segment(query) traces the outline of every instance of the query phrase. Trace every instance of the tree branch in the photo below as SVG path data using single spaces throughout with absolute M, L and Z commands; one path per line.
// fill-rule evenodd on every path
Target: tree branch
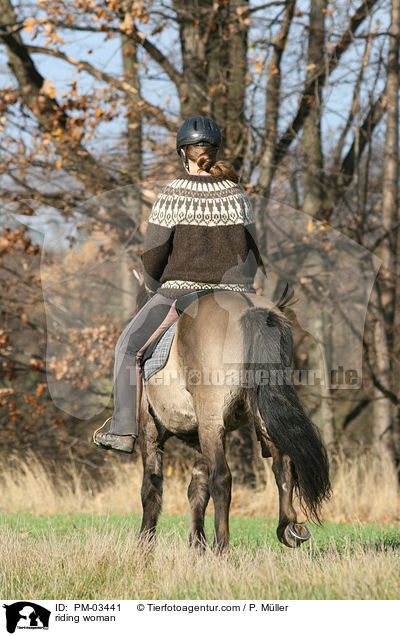
M 333 51 L 328 57 L 327 65 L 324 62 L 317 68 L 314 75 L 306 82 L 304 90 L 296 115 L 276 145 L 274 156 L 274 165 L 277 166 L 286 153 L 290 145 L 303 125 L 304 121 L 308 115 L 313 102 L 311 98 L 316 80 L 321 85 L 325 80 L 336 68 L 342 55 L 346 52 L 353 39 L 353 35 L 359 26 L 367 16 L 377 0 L 365 0 L 356 11 L 350 19 L 349 24 Z
M 182 80 L 182 75 L 171 63 L 166 55 L 151 42 L 148 37 L 138 32 L 135 27 L 131 33 L 129 33 L 117 27 L 112 27 L 108 25 L 105 29 L 99 28 L 95 28 L 89 25 L 87 26 L 83 25 L 71 24 L 62 21 L 54 20 L 50 20 L 47 22 L 55 27 L 76 31 L 101 33 L 103 34 L 108 31 L 122 35 L 124 35 L 142 46 L 159 65 L 163 69 L 166 74 L 175 84 L 178 89 Z
M 86 61 L 78 60 L 58 50 L 54 50 L 44 47 L 39 46 L 27 45 L 27 49 L 29 53 L 36 53 L 59 58 L 81 70 L 85 71 L 97 79 L 106 83 L 123 92 L 127 95 L 137 96 L 138 91 L 134 88 L 126 80 L 119 80 L 111 75 L 95 67 Z M 176 132 L 176 124 L 167 118 L 159 107 L 153 105 L 141 98 L 137 105 L 145 110 L 147 117 L 156 119 L 159 124 L 164 126 L 172 132 Z
M 71 137 L 68 128 L 70 123 L 68 116 L 55 99 L 44 91 L 44 78 L 39 72 L 30 56 L 27 48 L 23 42 L 19 33 L 14 33 L 12 27 L 0 30 L 0 38 L 5 44 L 9 60 L 9 65 L 17 80 L 20 88 L 20 93 L 23 100 L 35 116 L 40 126 L 51 133 L 57 128 L 61 128 L 66 134 L 59 137 L 53 136 L 54 145 L 61 154 L 67 154 L 70 168 L 79 174 L 80 178 L 85 178 L 86 174 L 91 175 L 91 182 L 101 181 L 103 187 L 114 187 L 118 184 L 113 178 L 80 143 L 80 141 Z M 15 16 L 10 0 L 0 0 L 0 10 L 7 23 L 15 22 Z M 81 170 L 84 163 L 85 169 Z
M 352 180 L 356 166 L 356 155 L 361 156 L 366 145 L 371 139 L 372 134 L 382 117 L 385 111 L 385 88 L 375 102 L 371 106 L 359 130 L 358 151 L 356 154 L 356 141 L 355 139 L 342 162 L 340 168 L 340 173 L 341 177 L 339 183 L 339 187 L 348 185 Z
M 164 71 L 169 78 L 173 81 L 179 93 L 183 79 L 183 75 L 171 64 L 169 60 L 149 39 L 138 32 L 135 27 L 131 34 L 127 34 L 127 36 L 132 38 L 137 43 L 141 45 L 159 65 Z
M 278 125 L 281 84 L 281 60 L 286 44 L 294 12 L 295 4 L 296 0 L 288 0 L 286 6 L 279 34 L 274 41 L 271 59 L 267 65 L 267 79 L 264 135 L 260 149 L 260 154 L 261 158 L 260 165 L 259 185 L 263 188 L 266 197 L 268 198 L 274 170 L 274 159 Z
M 365 48 L 357 79 L 354 87 L 351 107 L 347 119 L 346 123 L 342 131 L 338 142 L 333 161 L 333 165 L 336 166 L 340 163 L 340 159 L 346 138 L 359 106 L 359 102 L 360 90 L 364 76 L 364 71 L 368 64 L 373 40 L 373 36 L 377 28 L 377 24 L 375 24 L 373 31 L 369 33 L 365 43 Z
M 344 420 L 342 427 L 344 431 L 357 416 L 371 403 L 371 399 L 367 398 L 364 398 L 347 414 Z

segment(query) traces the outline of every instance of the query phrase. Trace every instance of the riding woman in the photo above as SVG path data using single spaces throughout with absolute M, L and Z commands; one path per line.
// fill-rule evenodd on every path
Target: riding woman
M 233 169 L 216 158 L 222 139 L 219 127 L 211 118 L 196 116 L 185 121 L 178 130 L 176 147 L 185 167 L 185 175 L 175 179 L 161 190 L 152 207 L 145 238 L 142 259 L 145 288 L 152 297 L 135 316 L 121 334 L 116 345 L 114 372 L 114 413 L 94 435 L 94 442 L 103 448 L 132 453 L 138 433 L 136 410 L 136 355 L 163 322 L 176 298 L 192 292 L 201 295 L 209 290 L 226 290 L 236 292 L 255 293 L 253 282 L 258 267 L 263 267 L 258 248 L 253 213 L 243 188 L 238 184 L 239 178 Z M 109 433 L 100 431 L 111 418 Z

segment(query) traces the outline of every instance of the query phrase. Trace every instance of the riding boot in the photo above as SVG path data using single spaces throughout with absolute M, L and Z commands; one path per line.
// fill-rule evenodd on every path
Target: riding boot
M 106 425 L 111 418 L 108 418 L 101 427 L 94 432 L 93 437 L 93 441 L 96 445 L 106 449 L 111 449 L 128 453 L 133 453 L 137 436 L 132 434 L 125 435 L 100 432 L 101 428 Z
M 136 418 L 136 401 L 137 389 L 136 366 L 136 356 L 126 352 L 121 361 L 120 356 L 116 356 L 115 361 L 114 376 L 116 380 L 114 384 L 114 412 L 112 417 L 108 418 L 100 428 L 95 431 L 93 438 L 95 444 L 106 449 L 111 449 L 129 453 L 133 453 L 137 437 L 138 429 Z M 111 419 L 111 424 L 108 432 L 100 432 L 101 430 Z M 119 361 L 120 365 L 118 370 Z

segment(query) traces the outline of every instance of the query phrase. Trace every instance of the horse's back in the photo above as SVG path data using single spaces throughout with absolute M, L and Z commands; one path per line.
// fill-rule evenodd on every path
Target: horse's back
M 252 294 L 244 295 L 233 292 L 220 292 L 203 296 L 189 306 L 179 318 L 167 365 L 146 384 L 147 396 L 157 417 L 173 433 L 190 433 L 196 431 L 197 423 L 194 402 L 194 397 L 209 402 L 212 394 L 216 411 L 220 411 L 222 417 L 224 406 L 230 402 L 235 391 L 234 375 L 242 367 L 244 356 L 241 317 L 252 308 L 256 307 L 280 313 L 268 299 Z
M 221 367 L 224 362 L 224 351 L 229 340 L 233 358 L 239 362 L 242 357 L 242 338 L 239 318 L 249 307 L 249 302 L 239 294 L 231 292 L 220 292 L 200 297 L 180 318 L 178 324 L 176 344 L 181 360 L 194 367 L 200 368 L 205 366 L 209 368 Z
M 264 309 L 277 315 L 280 320 L 287 320 L 280 310 L 267 298 L 253 294 L 240 294 L 236 292 L 219 292 L 202 297 L 185 311 L 178 322 L 176 344 L 182 358 L 201 365 L 205 363 L 209 366 L 230 364 L 243 362 L 243 336 L 241 318 L 251 309 Z

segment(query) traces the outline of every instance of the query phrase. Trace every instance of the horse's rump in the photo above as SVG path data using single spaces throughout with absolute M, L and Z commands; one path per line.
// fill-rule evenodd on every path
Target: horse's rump
M 204 544 L 204 513 L 210 496 L 214 499 L 216 545 L 221 549 L 227 545 L 229 538 L 228 522 L 231 486 L 231 475 L 225 456 L 224 440 L 227 432 L 248 424 L 254 425 L 265 456 L 273 456 L 273 468 L 279 491 L 280 511 L 277 532 L 279 540 L 291 547 L 299 545 L 311 535 L 298 522 L 292 500 L 293 487 L 297 490 L 304 512 L 318 521 L 322 502 L 329 496 L 330 488 L 327 456 L 318 432 L 306 414 L 296 393 L 286 375 L 280 383 L 279 373 L 290 369 L 293 347 L 290 323 L 286 317 L 271 301 L 253 294 L 244 296 L 233 292 L 220 292 L 201 297 L 180 316 L 167 364 L 146 383 L 143 419 L 145 423 L 141 438 L 145 473 L 142 494 L 144 505 L 143 532 L 154 531 L 161 504 L 162 486 L 162 446 L 169 436 L 175 435 L 186 441 L 198 451 L 189 491 L 192 513 L 192 537 L 199 544 Z M 271 371 L 278 372 L 278 382 L 271 382 Z

